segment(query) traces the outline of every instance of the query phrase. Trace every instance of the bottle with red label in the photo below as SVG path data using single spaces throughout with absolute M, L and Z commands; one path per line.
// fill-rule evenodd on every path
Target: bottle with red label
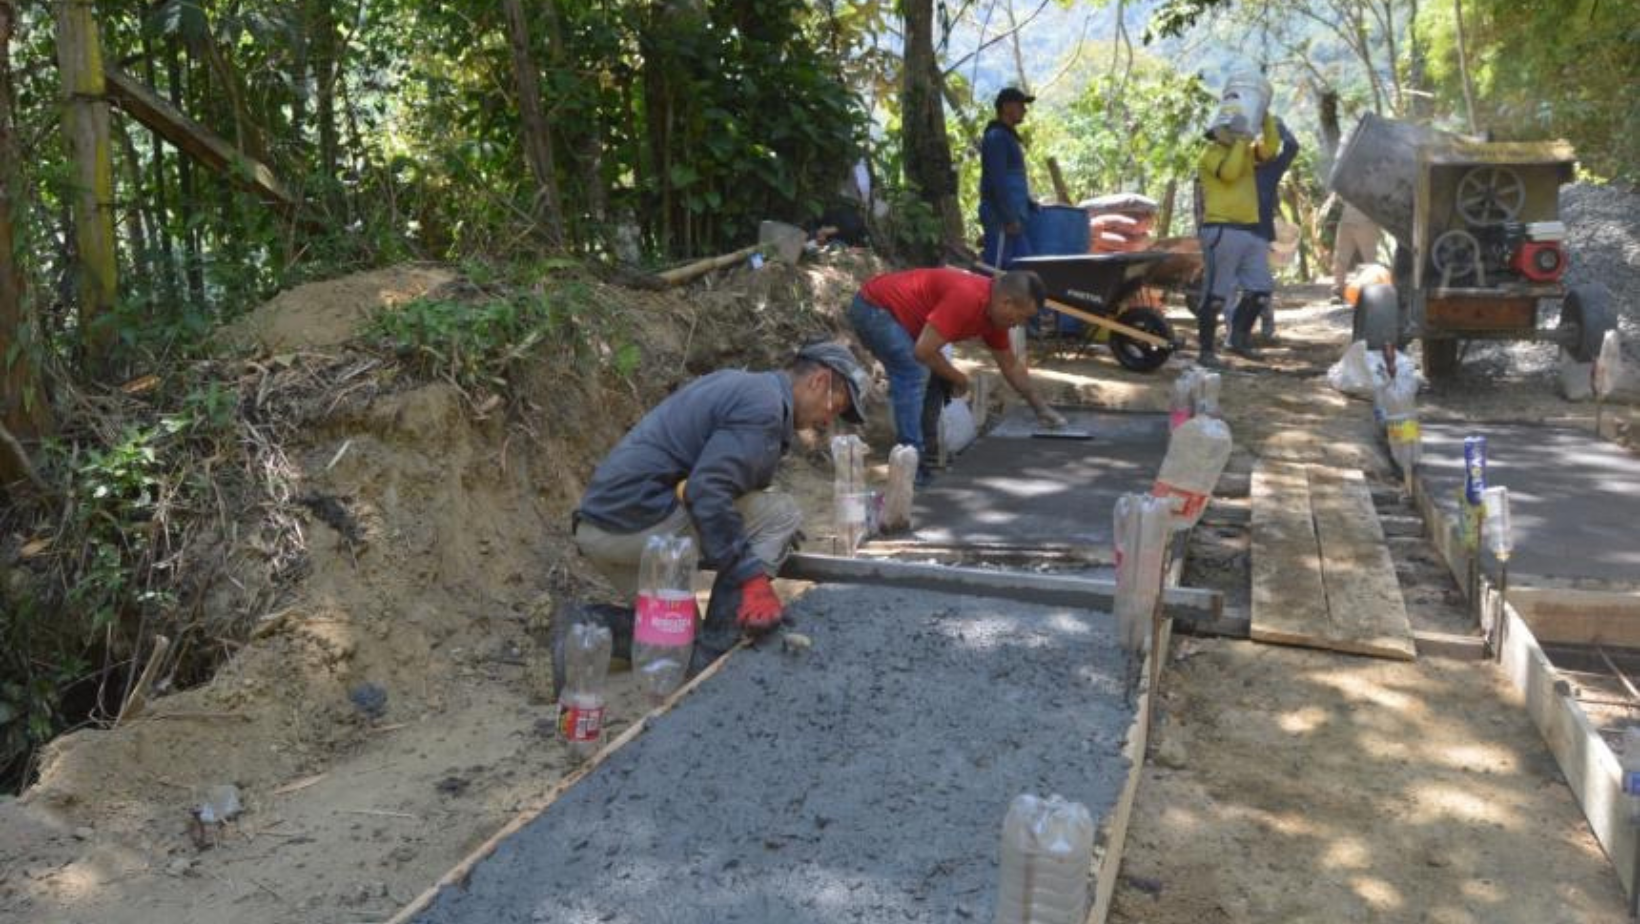
M 606 707 L 605 684 L 612 650 L 612 634 L 606 626 L 588 623 L 577 623 L 569 627 L 565 658 L 566 681 L 561 693 L 558 708 L 558 733 L 575 755 L 583 759 L 589 757 L 601 747 Z
M 690 663 L 698 617 L 693 587 L 698 557 L 694 541 L 688 536 L 657 536 L 648 539 L 641 559 L 632 655 L 633 667 L 650 698 L 658 703 L 682 685 Z

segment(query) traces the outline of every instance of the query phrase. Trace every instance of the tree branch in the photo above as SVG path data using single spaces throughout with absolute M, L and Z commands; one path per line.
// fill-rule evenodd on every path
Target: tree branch
M 1008 39 L 1028 26 L 1053 0 L 1042 0 L 1041 4 L 1028 16 L 1008 30 L 987 41 L 943 70 L 941 74 L 942 78 L 950 75 L 991 46 L 997 43 Z

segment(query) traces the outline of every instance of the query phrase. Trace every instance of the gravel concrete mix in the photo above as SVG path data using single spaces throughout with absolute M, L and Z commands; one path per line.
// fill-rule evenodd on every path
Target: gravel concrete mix
M 814 589 L 789 608 L 800 630 L 815 643 L 807 652 L 786 655 L 775 642 L 735 654 L 728 665 L 481 862 L 462 889 L 446 889 L 418 921 L 449 922 L 663 922 L 673 924 L 720 922 L 940 922 L 988 920 L 994 912 L 1000 826 L 1010 800 L 1021 791 L 1055 792 L 1087 804 L 1097 822 L 1112 809 L 1130 768 L 1120 749 L 1135 714 L 1121 693 L 1125 662 L 1105 613 L 916 591 L 834 586 Z

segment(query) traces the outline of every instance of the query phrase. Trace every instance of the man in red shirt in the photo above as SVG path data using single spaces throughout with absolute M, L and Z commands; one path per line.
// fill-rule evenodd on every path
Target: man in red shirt
M 937 445 L 938 416 L 947 399 L 965 394 L 970 381 L 941 351 L 947 343 L 980 338 L 990 349 L 1000 374 L 1028 402 L 1044 425 L 1063 428 L 1066 419 L 1045 402 L 1032 386 L 1027 369 L 1010 349 L 1008 329 L 1026 322 L 1042 308 L 1046 292 L 1035 273 L 1014 270 L 992 279 L 953 268 L 912 270 L 876 276 L 860 288 L 847 314 L 862 343 L 882 362 L 887 373 L 898 443 L 916 446 L 924 463 L 918 479 L 925 482 L 929 447 Z

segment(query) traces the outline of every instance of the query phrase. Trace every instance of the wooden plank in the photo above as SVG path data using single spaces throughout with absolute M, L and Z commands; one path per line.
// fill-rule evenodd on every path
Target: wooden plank
M 879 559 L 851 558 L 795 552 L 782 565 L 779 577 L 823 583 L 843 583 L 898 587 L 1016 599 L 1043 604 L 1109 609 L 1116 593 L 1114 580 L 1028 572 L 993 570 Z M 1221 591 L 1184 587 L 1164 587 L 1162 600 L 1168 617 L 1189 618 L 1194 615 L 1217 616 L 1224 606 Z
M 1563 642 L 1640 648 L 1640 591 L 1627 591 L 1518 585 L 1516 576 L 1511 575 L 1509 601 L 1540 642 Z
M 110 65 L 104 67 L 106 95 L 126 112 L 201 164 L 260 194 L 283 212 L 293 215 L 300 204 L 267 166 L 250 157 L 208 128 L 190 118 L 136 79 Z
M 1413 630 L 1413 639 L 1419 655 L 1449 658 L 1455 660 L 1474 661 L 1487 659 L 1486 643 L 1483 637 L 1442 632 Z
M 1158 688 L 1152 681 L 1154 666 L 1165 663 L 1171 640 L 1171 620 L 1163 620 L 1158 645 L 1148 654 L 1141 674 L 1142 684 L 1137 698 L 1136 713 L 1123 747 L 1123 755 L 1129 760 L 1129 772 L 1114 810 L 1097 833 L 1094 851 L 1094 898 L 1086 924 L 1105 924 L 1109 915 L 1137 792 L 1141 779 L 1150 728 L 1150 718 Z
M 1311 465 L 1308 472 L 1311 502 L 1321 554 L 1321 569 L 1332 631 L 1325 647 L 1358 654 L 1410 660 L 1417 654 L 1398 579 L 1364 478 L 1358 470 L 1338 470 Z
M 1621 769 L 1618 759 L 1577 704 L 1523 619 L 1511 604 L 1502 607 L 1505 629 L 1501 646 L 1501 666 L 1513 686 L 1523 694 L 1528 713 L 1549 748 L 1580 805 L 1594 835 L 1612 863 L 1624 889 L 1632 897 L 1635 892 L 1636 828 L 1629 822 L 1626 798 L 1621 791 Z
M 1286 644 L 1312 645 L 1328 626 L 1328 608 L 1321 568 L 1320 548 L 1312 513 L 1306 465 L 1263 460 L 1254 472 L 1251 488 L 1253 515 L 1251 541 L 1252 577 L 1252 607 L 1250 635 L 1254 640 Z

